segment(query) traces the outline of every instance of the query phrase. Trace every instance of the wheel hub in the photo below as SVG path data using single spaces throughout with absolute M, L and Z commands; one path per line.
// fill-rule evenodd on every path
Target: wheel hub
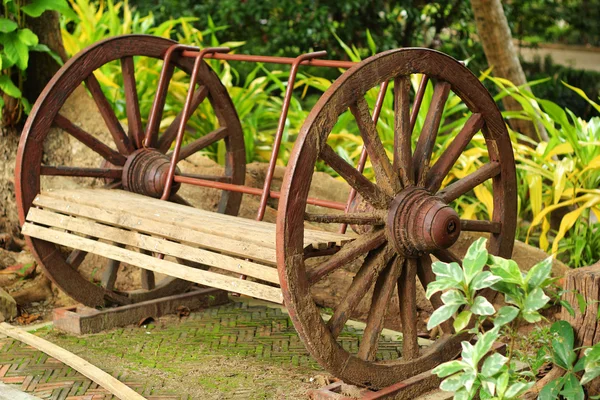
M 410 187 L 401 191 L 394 199 L 391 204 L 387 220 L 387 234 L 389 239 L 399 253 L 406 257 L 418 257 L 428 252 L 447 248 L 456 242 L 460 234 L 460 219 L 455 211 L 440 199 L 432 195 L 424 188 Z
M 122 178 L 123 186 L 126 190 L 151 197 L 158 198 L 162 196 L 165 186 L 169 167 L 171 159 L 167 156 L 154 149 L 145 148 L 141 148 L 130 154 L 124 166 Z M 171 194 L 176 193 L 180 186 L 179 183 L 173 183 Z M 177 168 L 175 172 L 180 172 Z

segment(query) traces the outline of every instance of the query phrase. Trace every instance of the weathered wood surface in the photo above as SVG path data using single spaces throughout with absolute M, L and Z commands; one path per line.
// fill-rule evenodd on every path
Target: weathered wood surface
M 27 222 L 22 229 L 22 234 L 71 248 L 78 249 L 91 253 L 101 255 L 113 260 L 123 262 L 166 275 L 212 287 L 263 299 L 277 303 L 283 303 L 281 289 L 254 282 L 220 274 L 188 267 L 180 264 L 148 255 L 132 250 L 90 239 L 60 230 L 44 227 Z
M 600 341 L 600 323 L 598 319 L 598 304 L 600 300 L 600 262 L 590 266 L 571 270 L 564 276 L 563 295 L 563 300 L 570 303 L 574 311 L 573 316 L 563 307 L 559 318 L 571 324 L 575 332 L 575 348 L 592 346 Z M 565 370 L 556 366 L 547 373 L 537 384 L 522 397 L 527 400 L 532 400 L 536 398 L 542 388 L 553 380 L 558 378 L 565 374 Z M 600 394 L 600 377 L 586 385 L 587 395 L 591 396 Z M 581 312 L 577 298 L 580 294 L 587 305 L 583 313 Z M 582 350 L 578 357 L 584 356 Z

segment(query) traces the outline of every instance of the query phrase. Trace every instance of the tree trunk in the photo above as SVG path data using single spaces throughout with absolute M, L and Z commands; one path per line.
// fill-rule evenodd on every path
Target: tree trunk
M 24 96 L 32 103 L 35 101 L 43 89 L 56 72 L 59 70 L 60 66 L 49 54 L 41 52 L 31 52 L 27 72 L 27 78 L 24 85 Z M 45 44 L 65 62 L 68 58 L 64 48 L 60 28 L 60 17 L 59 13 L 52 11 L 47 11 L 37 18 L 26 18 L 26 25 L 38 36 L 40 44 Z
M 14 184 L 14 172 L 17 149 L 22 126 L 25 121 L 21 121 L 16 127 L 8 127 L 0 126 L 0 185 L 0 233 L 7 233 L 13 237 L 17 236 L 20 232 L 16 208 Z M 30 56 L 23 93 L 30 103 L 34 102 L 50 79 L 60 67 L 54 59 L 46 53 L 32 52 Z M 45 44 L 65 61 L 67 56 L 62 43 L 59 21 L 59 13 L 48 11 L 37 18 L 28 18 L 26 24 L 39 38 L 40 43 Z
M 527 83 L 526 78 L 514 47 L 511 32 L 500 0 L 470 0 L 475 18 L 478 34 L 484 50 L 488 63 L 493 69 L 494 76 L 501 77 L 509 80 L 517 86 Z M 511 128 L 524 134 L 535 141 L 547 140 L 547 134 L 543 129 L 540 136 L 537 132 L 533 124 L 528 121 L 513 119 L 510 122 Z M 520 104 L 509 95 L 503 98 L 503 104 L 506 110 L 515 111 L 523 110 Z
M 575 348 L 592 346 L 600 342 L 600 327 L 598 302 L 600 302 L 600 261 L 594 265 L 569 271 L 565 277 L 563 299 L 571 304 L 576 313 L 573 317 L 564 307 L 561 313 L 561 319 L 568 322 L 573 326 L 575 333 Z M 596 378 L 585 386 L 588 396 L 592 396 L 600 394 L 600 378 Z M 587 305 L 583 313 L 580 312 L 577 299 L 578 294 L 582 295 Z M 584 354 L 582 349 L 580 357 Z

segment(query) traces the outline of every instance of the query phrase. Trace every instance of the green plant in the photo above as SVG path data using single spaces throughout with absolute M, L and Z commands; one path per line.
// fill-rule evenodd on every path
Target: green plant
M 5 126 L 13 126 L 21 120 L 23 113 L 28 113 L 31 105 L 23 95 L 22 91 L 28 65 L 30 52 L 45 52 L 51 54 L 58 64 L 62 64 L 62 60 L 45 45 L 40 43 L 37 35 L 25 26 L 26 17 L 37 18 L 44 12 L 48 10 L 55 10 L 67 15 L 73 14 L 65 0 L 35 0 L 27 2 L 23 0 L 3 0 L 3 15 L 0 19 L 0 67 L 2 73 L 0 77 L 0 90 L 2 94 L 0 98 L 0 117 Z
M 550 329 L 550 339 L 540 341 L 535 362 L 529 365 L 530 369 L 519 371 L 514 360 L 516 338 L 523 323 L 540 322 L 543 318 L 540 312 L 551 299 L 544 293 L 552 284 L 551 274 L 552 259 L 548 258 L 532 267 L 526 274 L 522 274 L 516 262 L 487 254 L 486 239 L 480 238 L 470 246 L 464 259 L 462 267 L 455 263 L 435 262 L 432 267 L 437 279 L 428 285 L 426 293 L 428 299 L 442 291 L 441 299 L 444 304 L 431 315 L 427 328 L 431 329 L 453 317 L 455 334 L 467 333 L 476 334 L 476 343 L 472 344 L 468 341 L 462 341 L 462 359 L 444 363 L 435 368 L 432 372 L 445 379 L 440 385 L 441 389 L 455 392 L 455 399 L 516 399 L 535 384 L 537 370 L 544 362 L 550 362 L 557 367 L 564 369 L 566 373 L 546 386 L 539 395 L 541 400 L 559 399 L 559 395 L 569 399 L 583 399 L 583 385 L 600 375 L 600 343 L 586 350 L 583 357 L 577 360 L 577 350 L 574 346 L 573 328 L 566 321 L 557 321 Z M 476 290 L 487 289 L 503 295 L 506 305 L 496 311 L 490 302 Z M 508 341 L 507 357 L 492 351 L 496 341 Z M 485 323 L 493 324 L 493 328 L 485 333 Z M 581 380 L 576 374 L 584 371 Z

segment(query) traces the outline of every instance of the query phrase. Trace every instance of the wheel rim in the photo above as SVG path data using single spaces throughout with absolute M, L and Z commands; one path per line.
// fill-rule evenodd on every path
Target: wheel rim
M 515 170 L 511 144 L 501 115 L 491 97 L 475 76 L 457 61 L 436 51 L 421 49 L 404 49 L 385 52 L 369 58 L 348 71 L 333 84 L 314 107 L 302 128 L 293 150 L 283 183 L 277 225 L 277 260 L 284 299 L 295 327 L 311 354 L 329 371 L 348 382 L 373 387 L 383 387 L 430 369 L 458 355 L 464 335 L 452 335 L 451 322 L 443 326 L 444 334 L 426 351 L 420 351 L 417 342 L 415 276 L 425 285 L 436 278 L 431 269 L 431 253 L 446 262 L 461 260 L 447 249 L 459 237 L 461 229 L 489 231 L 488 249 L 492 254 L 509 257 L 512 252 L 516 221 L 516 193 Z M 303 227 L 306 216 L 306 201 L 315 164 L 319 158 L 332 168 L 364 198 L 370 207 L 358 207 L 347 215 L 347 224 L 373 225 L 368 229 L 361 228 L 357 239 L 347 244 L 337 253 L 314 268 L 308 269 L 303 254 Z M 327 144 L 328 137 L 338 119 L 350 107 L 374 170 L 376 183 L 371 182 L 343 159 Z M 310 294 L 311 285 L 328 274 L 361 256 L 365 259 L 328 323 L 324 321 Z M 393 79 L 395 128 L 393 162 L 387 157 L 364 97 L 368 90 Z M 459 96 L 473 114 L 445 153 L 431 166 L 431 157 L 445 103 L 450 90 Z M 446 205 L 491 177 L 492 181 L 494 209 L 491 221 L 482 223 L 464 222 Z M 402 357 L 389 361 L 376 360 L 376 353 L 385 314 L 397 285 L 400 296 L 400 317 L 403 332 Z M 488 149 L 489 162 L 474 173 L 438 191 L 442 181 L 473 137 L 481 129 Z M 423 74 L 435 83 L 434 94 L 414 152 L 411 147 L 412 125 L 410 115 L 410 74 Z M 358 303 L 374 288 L 365 331 L 358 351 L 355 355 L 345 350 L 336 339 Z M 309 217 L 319 221 L 344 222 L 342 218 L 324 215 Z M 433 309 L 442 305 L 439 295 L 431 298 Z
M 16 193 L 19 216 L 21 224 L 40 189 L 41 175 L 82 176 L 101 178 L 111 187 L 118 187 L 153 197 L 165 182 L 156 178 L 165 172 L 168 158 L 164 155 L 174 140 L 181 113 L 157 140 L 156 149 L 144 149 L 142 143 L 144 135 L 136 89 L 134 57 L 147 57 L 151 59 L 162 59 L 167 49 L 176 43 L 167 39 L 145 35 L 128 35 L 108 39 L 93 45 L 71 58 L 51 80 L 36 102 L 25 125 L 18 150 L 16 170 Z M 86 255 L 75 250 L 64 256 L 56 245 L 36 239 L 27 238 L 31 250 L 44 270 L 56 285 L 79 302 L 95 307 L 110 304 L 127 304 L 180 293 L 190 287 L 191 283 L 166 277 L 155 283 L 152 271 L 141 270 L 142 289 L 124 293 L 112 289 L 120 265 L 109 260 L 102 281 L 105 287 L 101 287 L 84 278 L 76 269 Z M 193 111 L 207 98 L 220 126 L 217 130 L 182 146 L 180 161 L 220 140 L 225 144 L 225 163 L 224 174 L 230 183 L 243 184 L 245 176 L 245 154 L 242 130 L 235 110 L 226 90 L 214 72 L 205 64 L 200 70 L 193 101 Z M 102 162 L 95 168 L 43 165 L 44 143 L 52 127 L 58 127 L 88 147 Z M 60 114 L 60 110 L 74 90 L 84 82 L 97 105 L 114 144 L 102 143 L 92 135 L 80 129 Z M 120 59 L 129 132 L 125 133 L 92 72 L 109 63 Z M 237 215 L 241 201 L 241 193 L 231 193 L 223 191 L 218 206 L 218 212 Z M 190 75 L 194 60 L 189 58 L 176 58 L 173 65 Z M 183 198 L 175 194 L 170 201 L 188 204 Z M 158 110 L 160 119 L 164 106 L 164 101 Z

